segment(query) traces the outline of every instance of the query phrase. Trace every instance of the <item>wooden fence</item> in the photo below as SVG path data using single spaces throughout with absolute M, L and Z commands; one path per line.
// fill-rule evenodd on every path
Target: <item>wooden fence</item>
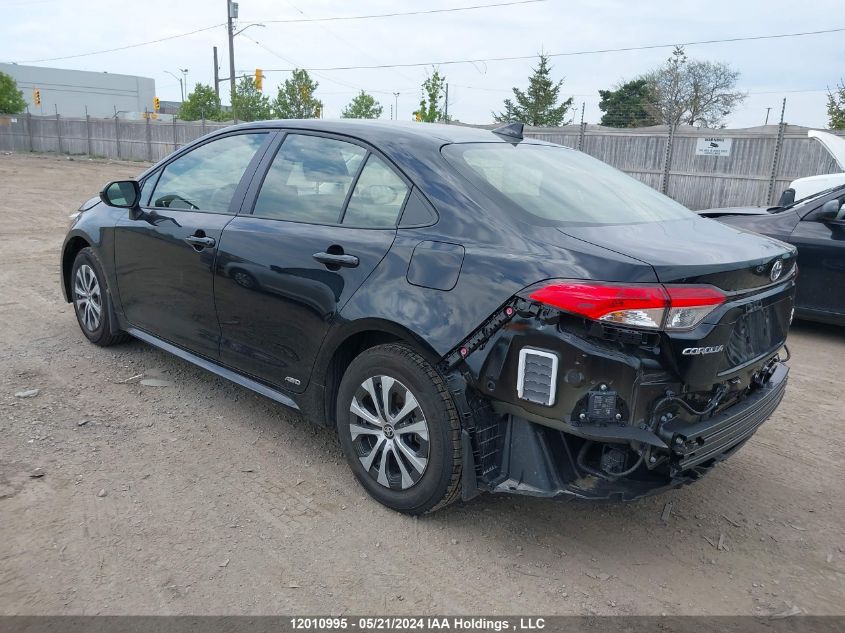
M 793 178 L 841 171 L 820 143 L 807 137 L 807 128 L 788 125 L 773 125 L 754 128 L 713 130 L 682 127 L 671 130 L 667 126 L 633 129 L 618 129 L 585 124 L 551 128 L 526 128 L 526 135 L 579 149 L 633 176 L 693 209 L 716 207 L 773 204 Z M 54 152 L 150 162 L 158 161 L 176 149 L 213 130 L 225 127 L 226 123 L 143 120 L 48 117 L 22 115 L 15 117 L 0 117 L 0 151 L 34 152 Z M 703 139 L 716 136 L 731 140 L 728 155 L 699 155 L 696 151 Z

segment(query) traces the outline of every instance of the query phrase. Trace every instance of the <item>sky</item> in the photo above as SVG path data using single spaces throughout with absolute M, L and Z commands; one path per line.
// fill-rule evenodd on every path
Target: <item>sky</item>
M 425 3 L 393 0 L 241 0 L 237 28 L 257 23 L 235 38 L 236 74 L 253 73 L 260 67 L 265 74 L 264 93 L 272 98 L 293 67 L 317 68 L 430 62 L 534 55 L 541 50 L 551 54 L 667 44 L 647 50 L 562 56 L 551 59 L 554 79 L 564 79 L 561 97 L 574 97 L 577 120 L 583 103 L 587 123 L 599 122 L 598 92 L 658 66 L 668 58 L 674 43 L 845 28 L 842 0 L 813 0 L 802 3 L 778 0 L 717 0 L 689 2 L 681 0 L 544 0 L 514 5 L 420 15 L 348 20 L 276 23 L 269 20 L 306 20 L 474 6 L 508 0 L 429 0 Z M 226 0 L 146 0 L 139 2 L 96 0 L 0 0 L 0 61 L 153 77 L 159 99 L 180 100 L 179 76 L 187 68 L 187 84 L 213 83 L 212 46 L 218 47 L 222 77 L 228 76 L 228 51 L 225 25 L 158 43 L 101 54 L 72 56 L 177 35 L 226 22 Z M 749 95 L 727 120 L 728 127 L 762 126 L 770 107 L 769 123 L 778 122 L 783 98 L 787 99 L 785 119 L 788 123 L 826 128 L 826 90 L 845 78 L 845 36 L 845 32 L 743 42 L 688 45 L 688 58 L 728 63 L 741 74 L 737 87 Z M 326 119 L 336 117 L 361 88 L 374 95 L 384 107 L 383 118 L 390 118 L 392 105 L 397 104 L 398 119 L 410 119 L 419 102 L 421 84 L 432 66 L 399 68 L 310 72 L 319 85 L 316 96 L 324 102 Z M 449 83 L 449 115 L 466 123 L 488 123 L 515 86 L 524 89 L 536 59 L 440 65 Z

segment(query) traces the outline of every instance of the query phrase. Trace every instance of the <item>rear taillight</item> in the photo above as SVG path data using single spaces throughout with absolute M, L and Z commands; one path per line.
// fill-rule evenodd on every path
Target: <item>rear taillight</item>
M 535 289 L 528 295 L 531 299 L 592 320 L 634 327 L 675 331 L 692 329 L 726 299 L 724 294 L 712 286 L 679 286 L 652 284 L 623 284 L 569 281 L 558 281 Z

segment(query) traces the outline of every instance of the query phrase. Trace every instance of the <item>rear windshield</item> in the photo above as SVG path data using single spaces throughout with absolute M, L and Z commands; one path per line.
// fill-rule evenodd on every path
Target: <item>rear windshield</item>
M 618 224 L 658 222 L 694 217 L 693 213 L 680 204 L 633 178 L 588 155 L 560 147 L 542 145 L 497 143 L 448 144 L 442 148 L 443 155 L 459 172 L 505 208 L 526 215 L 524 219 L 543 224 Z

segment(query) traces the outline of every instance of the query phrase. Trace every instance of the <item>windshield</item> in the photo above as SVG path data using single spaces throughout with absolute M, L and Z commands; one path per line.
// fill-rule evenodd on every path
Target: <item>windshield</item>
M 514 145 L 506 143 L 470 143 L 446 145 L 442 149 L 443 155 L 460 173 L 507 210 L 524 214 L 526 220 L 544 224 L 624 224 L 657 222 L 695 217 L 688 209 L 648 186 L 588 155 L 561 147 L 521 143 Z

